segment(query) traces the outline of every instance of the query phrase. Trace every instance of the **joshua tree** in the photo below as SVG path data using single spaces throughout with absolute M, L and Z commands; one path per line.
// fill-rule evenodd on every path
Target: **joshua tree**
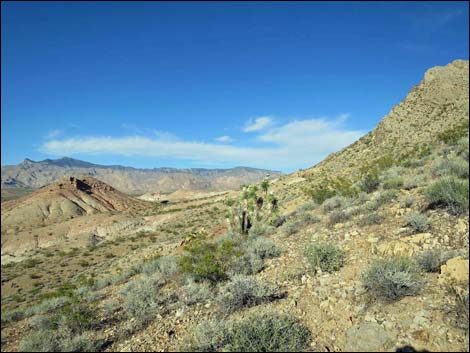
M 231 229 L 239 232 L 243 234 L 247 234 L 250 228 L 258 224 L 268 224 L 272 222 L 277 214 L 278 208 L 278 202 L 276 197 L 271 193 L 268 194 L 269 186 L 269 180 L 267 176 L 260 184 L 260 188 L 264 193 L 264 197 L 258 194 L 259 189 L 257 185 L 245 186 L 243 188 L 239 200 L 227 199 L 224 203 L 231 208 L 226 216 Z

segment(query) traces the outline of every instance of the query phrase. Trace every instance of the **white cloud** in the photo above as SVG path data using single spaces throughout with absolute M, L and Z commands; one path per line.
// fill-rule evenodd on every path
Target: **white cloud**
M 104 136 L 65 139 L 48 141 L 41 146 L 41 151 L 48 154 L 61 156 L 79 154 L 85 155 L 98 154 L 163 158 L 196 162 L 202 165 L 241 165 L 289 171 L 300 168 L 305 168 L 316 164 L 328 155 L 352 143 L 365 133 L 361 131 L 348 129 L 344 125 L 347 115 L 342 115 L 334 119 L 321 118 L 300 120 L 296 120 L 281 126 L 270 128 L 256 136 L 258 146 L 241 146 L 228 143 L 208 143 L 165 138 L 165 134 L 150 136 L 102 137 Z M 221 136 L 218 140 L 223 139 L 229 136 Z
M 217 138 L 216 137 L 216 141 L 221 142 L 232 142 L 233 140 L 230 136 L 224 135 L 225 136 L 221 136 Z
M 264 116 L 262 117 L 256 118 L 254 122 L 251 120 L 246 123 L 244 128 L 243 131 L 246 132 L 254 132 L 262 130 L 272 126 L 273 122 L 272 118 L 268 116 Z

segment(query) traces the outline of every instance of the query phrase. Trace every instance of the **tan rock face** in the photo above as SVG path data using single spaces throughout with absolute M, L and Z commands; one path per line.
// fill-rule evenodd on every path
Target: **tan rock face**
M 449 260 L 445 264 L 441 266 L 441 274 L 439 277 L 439 281 L 441 284 L 452 283 L 463 283 L 469 281 L 469 260 L 466 260 L 459 256 L 460 257 L 453 258 Z

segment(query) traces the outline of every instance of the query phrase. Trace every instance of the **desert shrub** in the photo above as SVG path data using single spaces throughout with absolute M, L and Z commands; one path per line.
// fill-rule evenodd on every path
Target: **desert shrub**
M 417 176 L 412 176 L 405 179 L 403 183 L 403 185 L 404 189 L 409 190 L 422 186 L 426 184 L 426 177 L 423 175 L 415 175 Z
M 178 271 L 178 266 L 175 257 L 170 255 L 160 256 L 156 258 L 142 264 L 142 272 L 147 275 L 150 275 L 156 272 L 160 273 L 165 277 L 169 277 L 173 275 Z
M 435 176 L 455 176 L 461 178 L 469 178 L 469 166 L 468 162 L 460 158 L 446 158 L 439 161 L 432 165 L 432 174 Z
M 365 288 L 376 297 L 392 301 L 400 298 L 404 296 L 409 296 L 417 294 L 421 289 L 423 283 L 422 274 L 418 265 L 408 257 L 394 257 L 385 259 L 378 259 L 373 262 L 367 271 L 363 273 L 361 278 Z
M 57 330 L 42 330 L 32 333 L 23 338 L 20 343 L 19 350 L 25 352 L 94 352 L 98 351 L 101 345 L 101 341 L 94 339 L 92 332 L 84 332 L 76 335 L 64 330 L 57 331 Z
M 252 277 L 241 275 L 236 275 L 226 284 L 221 288 L 217 300 L 222 311 L 226 313 L 231 313 L 245 307 L 250 307 L 258 305 L 262 303 L 271 301 L 281 297 L 278 287 L 270 284 L 259 281 Z
M 330 213 L 328 220 L 329 225 L 333 225 L 339 223 L 343 223 L 350 219 L 350 214 L 347 212 L 343 210 L 337 210 L 339 211 L 334 211 Z
M 457 141 L 456 150 L 457 155 L 462 157 L 463 158 L 468 162 L 469 160 L 469 141 L 468 137 L 463 137 Z
M 326 200 L 336 195 L 336 191 L 333 190 L 329 187 L 325 185 L 321 184 L 304 190 L 307 195 L 312 198 L 313 202 L 320 205 Z
M 413 232 L 423 232 L 430 229 L 431 227 L 431 221 L 424 215 L 420 213 L 414 212 L 411 213 L 405 216 L 405 221 L 406 226 L 408 226 L 412 228 Z
M 320 222 L 320 219 L 316 216 L 306 212 L 302 212 L 297 214 L 296 221 L 300 226 L 308 226 L 308 225 Z
M 123 308 L 127 317 L 136 319 L 138 323 L 146 323 L 154 316 L 159 306 L 165 299 L 160 290 L 160 288 L 164 282 L 160 275 L 148 276 L 144 275 L 142 278 L 131 281 L 119 292 L 124 299 Z
M 54 324 L 48 316 L 44 315 L 35 315 L 28 320 L 28 327 L 34 330 L 50 330 L 55 328 Z
M 318 205 L 315 201 L 308 201 L 297 208 L 296 211 L 298 213 L 302 213 L 314 210 L 315 209 L 319 206 Z
M 185 350 L 190 351 L 264 352 L 293 352 L 302 351 L 306 349 L 311 339 L 311 333 L 307 328 L 290 315 L 265 312 L 252 314 L 240 320 L 233 320 L 220 322 L 214 321 L 207 322 L 197 326 L 194 330 L 190 338 L 186 340 Z
M 363 191 L 367 193 L 370 193 L 374 191 L 379 187 L 380 183 L 379 177 L 377 172 L 375 171 L 371 171 L 363 176 L 361 180 L 358 183 L 358 187 Z
M 384 218 L 384 216 L 376 212 L 374 212 L 366 215 L 359 221 L 359 225 L 363 226 L 367 226 L 376 224 L 380 224 L 383 222 Z
M 426 272 L 440 272 L 440 267 L 444 264 L 450 259 L 456 255 L 456 251 L 451 251 L 439 249 L 435 249 L 422 252 L 417 255 L 417 261 L 421 268 Z
M 183 273 L 192 275 L 197 282 L 207 280 L 213 283 L 224 280 L 236 274 L 253 274 L 262 270 L 264 266 L 263 261 L 263 257 L 274 257 L 280 254 L 275 245 L 268 240 L 260 237 L 238 234 L 240 233 L 229 233 L 215 243 L 200 240 L 192 242 L 185 248 L 186 254 L 181 257 L 178 262 L 180 268 Z
M 446 177 L 448 178 L 441 179 L 430 185 L 425 189 L 424 194 L 426 198 L 430 203 L 430 207 L 442 207 L 447 209 L 450 214 L 457 215 L 465 213 L 469 207 L 469 180 L 461 180 L 451 177 Z
M 70 331 L 74 334 L 80 334 L 87 330 L 92 329 L 97 325 L 98 317 L 93 305 L 82 302 L 77 298 L 73 298 L 71 302 L 66 304 L 54 315 L 52 319 L 58 327 L 61 327 Z
M 404 179 L 401 177 L 394 177 L 396 178 L 392 178 L 384 180 L 383 184 L 383 188 L 386 189 L 397 189 L 403 186 L 404 183 Z
M 210 288 L 210 284 L 207 282 L 203 282 L 197 283 L 190 279 L 186 284 L 186 285 L 181 288 L 181 293 L 180 297 L 183 302 L 187 305 L 192 305 L 208 301 L 212 297 L 212 293 Z
M 260 223 L 256 223 L 252 228 L 251 227 L 248 233 L 250 236 L 254 236 L 259 237 L 268 235 L 273 233 L 275 229 L 275 227 L 273 226 Z
M 348 204 L 347 200 L 343 197 L 339 196 L 334 196 L 334 197 L 327 199 L 323 204 L 323 210 L 327 213 L 332 211 L 335 209 L 344 207 Z
M 308 262 L 311 268 L 315 271 L 318 269 L 320 269 L 325 272 L 332 272 L 337 271 L 343 266 L 345 258 L 344 252 L 333 244 L 329 243 L 318 243 L 309 246 L 306 250 L 305 254 Z
M 375 200 L 379 205 L 380 206 L 385 204 L 397 198 L 398 194 L 399 193 L 395 190 L 386 190 L 378 195 L 378 196 Z
M 289 221 L 283 224 L 282 228 L 282 232 L 287 235 L 292 235 L 300 230 L 301 226 L 299 223 L 292 220 Z
M 409 208 L 413 205 L 415 201 L 413 197 L 408 195 L 401 201 L 400 206 L 403 208 Z
M 369 194 L 368 194 L 365 192 L 360 192 L 356 198 L 355 197 L 354 204 L 357 205 L 362 205 L 368 201 L 369 201 Z
M 460 139 L 465 137 L 468 136 L 469 126 L 469 121 L 467 120 L 457 125 L 438 134 L 438 140 L 450 144 L 456 144 Z
M 460 178 L 468 178 L 469 176 L 469 162 L 460 158 L 455 158 L 450 164 L 450 174 L 456 176 Z
M 233 276 L 237 274 L 251 275 L 260 272 L 264 267 L 263 260 L 259 256 L 252 252 L 246 252 L 239 256 L 233 257 L 227 264 L 226 268 L 226 272 L 228 276 Z
M 55 331 L 42 330 L 40 331 L 34 332 L 24 337 L 20 342 L 19 347 L 19 351 L 24 352 L 61 352 L 61 347 L 60 342 Z
M 223 267 L 217 256 L 217 244 L 201 241 L 196 241 L 189 244 L 191 245 L 185 247 L 186 254 L 179 259 L 178 263 L 183 273 L 188 273 L 193 275 L 196 281 L 208 280 L 212 282 L 215 282 L 226 279 L 227 276 L 223 269 Z
M 378 210 L 380 206 L 379 202 L 375 199 L 367 202 L 366 202 L 364 206 L 366 210 L 370 211 L 370 212 Z
M 95 339 L 92 332 L 84 332 L 80 334 L 62 337 L 61 342 L 61 351 L 66 352 L 97 352 L 102 345 L 100 341 Z
M 26 308 L 24 311 L 25 316 L 28 317 L 34 315 L 51 312 L 63 307 L 66 303 L 70 303 L 71 300 L 69 296 L 65 297 L 64 295 L 60 297 L 55 297 L 49 298 L 42 300 L 39 304 Z
M 275 243 L 268 239 L 260 237 L 256 237 L 251 240 L 249 245 L 252 252 L 258 256 L 262 259 L 276 257 L 280 256 L 281 250 L 277 247 Z

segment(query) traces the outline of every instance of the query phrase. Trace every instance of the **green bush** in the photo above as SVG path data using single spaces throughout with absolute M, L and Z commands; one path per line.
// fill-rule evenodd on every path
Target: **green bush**
M 452 177 L 448 177 L 435 182 L 425 189 L 424 194 L 426 198 L 430 203 L 430 207 L 442 207 L 447 209 L 450 214 L 457 215 L 464 214 L 469 208 L 469 180 L 460 180 Z
M 213 321 L 204 323 L 196 327 L 190 338 L 186 340 L 185 351 L 216 351 L 239 352 L 296 352 L 306 350 L 311 339 L 311 333 L 307 328 L 290 315 L 273 313 L 259 313 L 257 314 L 251 314 L 244 318 L 239 320 L 222 321 Z
M 314 244 L 308 247 L 305 254 L 309 264 L 311 268 L 315 271 L 318 269 L 320 269 L 325 272 L 331 272 L 338 271 L 342 267 L 344 263 L 345 255 L 343 251 L 334 245 L 330 243 L 317 243 L 319 244 Z
M 313 187 L 310 189 L 306 190 L 307 195 L 311 197 L 314 202 L 320 205 L 326 200 L 336 195 L 336 192 L 328 187 L 324 185 L 320 185 L 318 186 Z
M 178 264 L 182 272 L 193 276 L 196 282 L 207 280 L 213 283 L 225 280 L 230 276 L 237 274 L 243 274 L 248 275 L 256 273 L 262 270 L 264 266 L 263 261 L 264 258 L 280 256 L 280 250 L 269 240 L 265 238 L 254 236 L 244 235 L 237 233 L 229 233 L 221 238 L 215 243 L 211 243 L 207 241 L 199 240 L 192 242 L 185 248 L 186 254 L 179 259 Z
M 376 297 L 392 301 L 400 298 L 404 296 L 409 296 L 417 294 L 421 290 L 423 283 L 422 274 L 418 265 L 408 257 L 394 257 L 385 259 L 378 259 L 373 262 L 367 271 L 364 272 L 361 277 L 364 287 Z
M 417 257 L 417 261 L 421 268 L 426 272 L 440 272 L 440 267 L 444 264 L 450 259 L 457 255 L 455 251 L 451 251 L 439 249 L 433 249 L 435 250 L 430 250 L 419 253 Z
M 241 309 L 245 307 L 250 307 L 258 305 L 262 303 L 271 301 L 281 297 L 281 294 L 278 287 L 270 284 L 259 281 L 252 277 L 241 275 L 236 275 L 226 284 L 221 288 L 217 300 L 222 311 L 226 313 L 230 313 Z
M 423 232 L 429 230 L 431 227 L 431 221 L 424 215 L 420 213 L 416 212 L 413 212 L 405 216 L 406 227 L 407 226 L 408 226 L 412 228 L 413 232 L 417 233 L 418 232 Z
M 179 259 L 178 264 L 182 272 L 192 274 L 197 282 L 204 280 L 208 280 L 212 282 L 216 282 L 228 278 L 225 272 L 218 256 L 218 248 L 217 244 L 201 241 L 195 241 L 189 244 L 191 245 L 185 247 L 186 254 Z

